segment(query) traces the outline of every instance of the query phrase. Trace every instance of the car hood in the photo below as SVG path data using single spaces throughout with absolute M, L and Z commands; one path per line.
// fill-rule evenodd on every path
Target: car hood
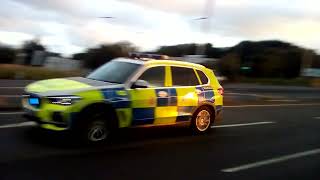
M 52 79 L 37 81 L 28 85 L 25 89 L 26 92 L 30 93 L 34 93 L 47 96 L 52 95 L 59 95 L 68 94 L 81 91 L 93 89 L 112 88 L 118 87 L 123 85 L 111 83 L 100 81 L 90 79 L 81 77 L 73 77 L 69 78 L 62 78 Z

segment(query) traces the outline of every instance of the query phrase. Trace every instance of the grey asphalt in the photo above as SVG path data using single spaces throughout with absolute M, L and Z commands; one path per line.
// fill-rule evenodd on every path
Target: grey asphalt
M 273 123 L 248 126 L 215 128 L 210 134 L 201 136 L 193 136 L 186 128 L 163 128 L 129 129 L 118 132 L 117 136 L 112 138 L 112 143 L 98 146 L 85 146 L 77 144 L 65 133 L 49 133 L 33 127 L 6 128 L 0 130 L 0 179 L 6 180 L 11 179 L 92 179 L 246 179 L 320 179 L 320 154 L 297 158 L 282 162 L 244 170 L 237 172 L 223 173 L 223 169 L 235 167 L 249 163 L 258 162 L 263 160 L 320 148 L 320 138 L 319 134 L 320 120 L 316 118 L 320 116 L 320 105 L 298 105 L 296 106 L 262 107 L 230 107 L 224 109 L 224 120 L 215 124 L 216 126 L 230 124 L 237 124 L 261 122 L 275 122 Z M 21 119 L 20 115 L 0 116 L 1 122 L 7 118 Z

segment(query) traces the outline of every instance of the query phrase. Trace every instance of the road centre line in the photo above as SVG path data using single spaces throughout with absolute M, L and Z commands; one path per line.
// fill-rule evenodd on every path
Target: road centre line
M 0 87 L 0 89 L 24 89 L 26 87 Z
M 23 96 L 21 95 L 0 95 L 0 98 L 6 98 L 19 97 L 19 98 Z
M 0 115 L 10 115 L 21 114 L 25 114 L 25 112 L 21 111 L 17 112 L 0 112 Z
M 8 124 L 0 126 L 0 129 L 9 128 L 23 127 L 30 126 L 35 126 L 36 124 L 37 123 L 33 122 L 28 121 L 28 122 L 17 123 L 13 124 Z
M 266 122 L 257 122 L 251 123 L 235 124 L 219 125 L 215 126 L 211 126 L 211 128 L 222 128 L 233 127 L 248 126 L 259 125 L 268 124 L 272 124 L 276 122 L 270 122 L 272 121 L 268 122 L 268 121 Z M 36 124 L 35 122 L 31 122 L 27 121 L 29 122 L 16 123 L 12 124 L 8 124 L 0 126 L 0 129 L 7 128 L 23 127 L 30 126 L 35 126 Z
M 254 94 L 250 93 L 239 93 L 227 92 L 223 94 L 228 95 L 233 95 L 248 96 L 252 96 L 264 98 L 284 98 L 283 96 L 279 96 L 267 95 Z
M 211 126 L 211 128 L 218 128 L 233 127 L 247 126 L 260 125 L 267 124 L 271 124 L 276 123 L 271 121 L 267 121 L 265 122 L 261 122 L 247 123 L 237 124 L 221 125 Z
M 320 154 L 320 148 L 316 149 L 315 149 L 307 151 L 301 152 L 283 156 L 281 156 L 273 158 L 255 162 L 238 166 L 220 170 L 223 172 L 231 173 L 250 169 L 268 165 L 272 164 L 279 163 L 290 160 L 313 155 L 318 154 Z
M 266 101 L 273 102 L 297 102 L 298 100 L 282 99 L 275 99 L 273 100 L 268 100 Z

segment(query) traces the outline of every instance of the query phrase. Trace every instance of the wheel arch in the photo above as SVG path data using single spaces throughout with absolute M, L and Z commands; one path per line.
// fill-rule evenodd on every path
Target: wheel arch
M 197 111 L 198 110 L 202 107 L 208 107 L 212 112 L 213 117 L 214 115 L 214 120 L 216 116 L 216 111 L 215 107 L 212 103 L 208 102 L 204 101 L 206 102 L 203 102 L 200 104 L 199 105 L 197 108 L 196 107 L 192 113 L 194 116 L 195 111 L 196 113 Z
M 96 103 L 89 104 L 83 107 L 79 112 L 75 121 L 71 123 L 75 126 L 77 124 L 81 123 L 86 120 L 83 118 L 86 117 L 90 114 L 95 113 L 96 113 L 100 112 L 106 116 L 105 122 L 106 121 L 107 123 L 111 123 L 112 120 L 112 125 L 116 128 L 120 127 L 119 126 L 119 122 L 115 108 L 109 103 L 103 102 L 94 102 Z M 107 117 L 113 117 L 111 118 L 110 118 L 110 122 L 107 118 Z M 88 120 L 87 120 L 86 121 L 90 121 Z

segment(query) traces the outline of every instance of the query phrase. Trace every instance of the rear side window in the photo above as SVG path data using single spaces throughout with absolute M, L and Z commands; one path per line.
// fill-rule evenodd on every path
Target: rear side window
M 193 69 L 189 68 L 179 67 L 171 67 L 172 75 L 172 82 L 173 86 L 194 86 L 199 85 L 199 82 Z
M 207 77 L 202 71 L 198 70 L 197 69 L 197 73 L 202 83 L 203 84 L 207 84 L 208 82 L 208 78 Z
M 158 67 L 153 67 L 149 69 L 148 69 L 141 75 L 139 79 L 147 81 L 151 86 L 156 87 L 162 87 L 164 86 L 165 76 L 165 69 L 162 65 L 160 68 L 160 66 Z

